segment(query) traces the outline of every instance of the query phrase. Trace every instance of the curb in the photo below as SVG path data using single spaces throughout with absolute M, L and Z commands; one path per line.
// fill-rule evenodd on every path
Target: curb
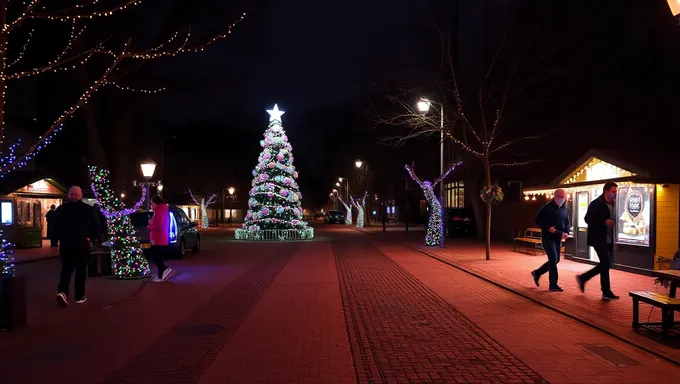
M 407 248 L 425 255 L 477 278 L 514 294 L 544 307 L 590 327 L 632 346 L 650 354 L 658 358 L 680 367 L 680 361 L 644 346 L 628 338 L 617 334 L 589 321 L 534 298 L 512 288 L 506 286 L 481 275 L 464 268 L 438 256 L 408 245 L 403 246 Z

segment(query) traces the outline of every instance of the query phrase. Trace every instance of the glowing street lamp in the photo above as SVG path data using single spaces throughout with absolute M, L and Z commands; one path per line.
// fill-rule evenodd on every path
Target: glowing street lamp
M 233 187 L 229 187 L 228 190 L 229 195 L 233 195 L 235 191 L 235 188 Z
M 145 179 L 149 180 L 153 177 L 157 165 L 154 161 L 150 159 L 145 159 L 147 160 L 142 161 L 140 165 L 142 174 Z
M 356 168 L 361 168 L 363 166 L 363 162 L 361 160 L 357 160 L 356 162 L 355 160 L 355 164 Z
M 431 101 L 425 98 L 421 98 L 417 101 L 416 106 L 417 110 L 421 113 L 424 114 L 428 113 L 432 103 Z
M 676 16 L 680 15 L 680 0 L 667 0 L 667 2 L 670 8 L 671 12 L 674 17 L 678 17 Z

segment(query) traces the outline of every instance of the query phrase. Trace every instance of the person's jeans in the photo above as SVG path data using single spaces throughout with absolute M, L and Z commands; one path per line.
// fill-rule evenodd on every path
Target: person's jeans
M 64 293 L 68 298 L 71 276 L 75 270 L 75 281 L 74 288 L 76 300 L 82 299 L 85 295 L 85 285 L 87 277 L 87 270 L 90 254 L 90 249 L 88 244 L 83 239 L 82 243 L 70 244 L 61 243 L 59 247 L 61 263 L 62 264 L 59 283 L 57 289 L 58 293 Z
M 562 242 L 551 239 L 543 239 L 542 242 L 544 249 L 549 260 L 534 272 L 540 277 L 547 272 L 549 273 L 549 287 L 552 288 L 558 287 L 558 272 L 557 265 L 560 261 L 561 243 Z
M 167 246 L 151 246 L 148 251 L 147 255 L 147 259 L 152 262 L 157 266 L 158 272 L 158 278 L 162 278 L 163 273 L 167 268 L 164 262 L 165 256 L 167 252 Z
M 612 264 L 613 244 L 604 243 L 593 246 L 600 260 L 598 265 L 581 275 L 581 282 L 584 284 L 599 273 L 600 276 L 601 288 L 603 295 L 611 294 L 610 279 L 610 274 L 609 272 Z

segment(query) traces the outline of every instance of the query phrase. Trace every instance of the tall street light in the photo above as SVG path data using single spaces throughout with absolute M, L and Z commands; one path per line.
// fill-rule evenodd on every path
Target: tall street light
M 231 186 L 222 190 L 222 221 L 224 224 L 225 198 L 230 199 L 229 206 L 229 226 L 231 227 L 233 222 L 232 213 L 232 204 L 235 200 L 236 197 L 235 192 L 235 188 Z M 229 196 L 225 196 L 225 191 L 227 192 Z
M 346 193 L 346 197 L 345 201 L 348 202 L 349 202 L 349 181 L 347 178 L 339 177 L 336 186 L 341 187 L 344 185 Z
M 440 113 L 440 175 L 443 175 L 444 171 L 444 106 L 440 103 L 433 102 L 433 101 L 426 98 L 421 98 L 417 101 L 416 106 L 417 110 L 422 114 L 427 114 L 434 103 L 439 107 Z M 441 216 L 442 220 L 440 239 L 440 247 L 444 249 L 445 243 L 444 237 L 445 231 L 445 218 L 444 195 L 445 185 L 443 179 L 439 186 L 440 192 Z
M 371 179 L 370 171 L 367 163 L 364 162 L 360 160 L 356 160 L 355 163 L 356 169 L 360 170 L 365 167 L 366 177 L 366 187 L 367 191 L 371 189 L 370 185 Z M 370 222 L 369 217 L 371 217 L 367 214 L 364 215 L 365 224 L 366 226 L 370 226 Z M 371 200 L 369 200 L 370 204 Z
M 150 158 L 147 158 L 141 162 L 140 166 L 142 175 L 145 180 L 141 182 L 133 181 L 133 186 L 145 187 L 149 189 L 152 187 L 156 187 L 159 189 L 159 193 L 163 189 L 161 181 L 156 182 L 151 180 L 155 172 L 157 164 Z M 150 208 L 150 191 L 147 191 L 145 205 L 145 209 L 148 211 Z

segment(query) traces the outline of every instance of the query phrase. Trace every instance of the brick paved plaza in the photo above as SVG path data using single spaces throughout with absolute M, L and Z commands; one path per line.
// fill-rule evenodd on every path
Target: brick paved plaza
M 253 243 L 233 241 L 227 230 L 207 233 L 202 252 L 169 264 L 183 273 L 168 283 L 154 284 L 147 281 L 119 281 L 101 277 L 88 279 L 88 303 L 59 309 L 53 298 L 59 263 L 54 259 L 19 265 L 19 274 L 27 277 L 29 326 L 0 335 L 0 364 L 4 383 L 454 383 L 676 383 L 680 374 L 678 347 L 632 331 L 628 288 L 654 290 L 652 278 L 615 271 L 612 276 L 614 290 L 623 297 L 620 302 L 602 303 L 598 298 L 597 282 L 593 282 L 584 296 L 572 286 L 573 275 L 588 266 L 567 262 L 560 263 L 564 293 L 555 294 L 533 287 L 528 274 L 544 257 L 513 254 L 498 245 L 494 259 L 486 262 L 478 244 L 467 242 L 449 242 L 446 250 L 418 248 L 421 232 L 364 233 L 341 226 L 321 226 L 316 241 L 287 243 Z

